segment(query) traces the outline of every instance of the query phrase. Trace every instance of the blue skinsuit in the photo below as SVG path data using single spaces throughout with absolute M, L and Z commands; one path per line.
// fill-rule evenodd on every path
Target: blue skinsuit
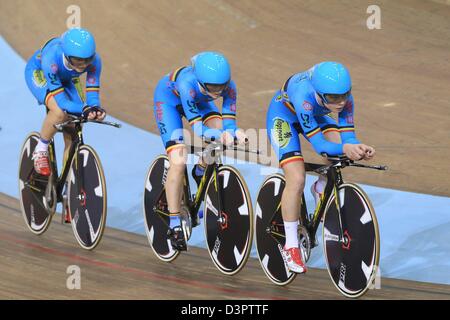
M 205 137 L 209 139 L 214 138 L 218 140 L 224 130 L 230 131 L 233 136 L 237 129 L 236 122 L 236 87 L 234 82 L 230 81 L 228 88 L 223 91 L 221 95 L 223 99 L 222 112 L 221 114 L 210 96 L 201 93 L 198 83 L 191 66 L 187 66 L 178 69 L 164 76 L 158 83 L 154 93 L 154 113 L 165 148 L 168 153 L 175 147 L 183 144 L 184 139 L 182 129 L 183 128 L 182 119 L 183 115 L 187 119 L 193 130 L 196 135 Z M 217 118 L 222 119 L 223 129 L 214 129 L 208 128 L 205 124 L 213 118 Z
M 299 134 L 302 134 L 312 145 L 314 149 L 318 154 L 325 153 L 332 155 L 339 155 L 343 154 L 343 145 L 347 143 L 354 144 L 360 143 L 356 138 L 354 131 L 354 123 L 353 119 L 354 109 L 354 100 L 351 94 L 343 110 L 339 113 L 337 121 L 330 116 L 331 111 L 325 107 L 319 105 L 315 97 L 315 92 L 311 84 L 311 76 L 313 68 L 309 69 L 311 70 L 295 74 L 286 81 L 281 90 L 277 91 L 270 104 L 267 114 L 266 122 L 269 139 L 278 157 L 281 166 L 291 161 L 303 160 L 300 144 Z M 323 133 L 331 131 L 336 131 L 340 133 L 342 143 L 334 143 L 326 140 Z
M 27 63 L 25 70 L 25 77 L 27 85 L 39 104 L 47 104 L 49 98 L 54 97 L 59 107 L 63 110 L 73 114 L 81 114 L 83 107 L 87 105 L 100 107 L 99 91 L 100 87 L 100 78 L 102 65 L 100 56 L 96 54 L 94 59 L 84 72 L 80 73 L 67 67 L 64 63 L 64 58 L 60 38 L 55 38 L 48 41 L 41 49 L 37 50 Z M 81 87 L 79 76 L 84 73 L 87 73 L 86 88 L 86 97 Z

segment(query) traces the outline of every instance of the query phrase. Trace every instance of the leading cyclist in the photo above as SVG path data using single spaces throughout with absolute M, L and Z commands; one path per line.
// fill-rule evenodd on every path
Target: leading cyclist
M 376 154 L 373 147 L 360 143 L 354 133 L 354 101 L 351 92 L 352 84 L 350 74 L 346 67 L 339 63 L 330 61 L 317 64 L 307 71 L 295 74 L 286 81 L 281 89 L 274 96 L 268 109 L 266 121 L 270 141 L 278 157 L 280 165 L 284 172 L 286 183 L 281 202 L 282 213 L 286 237 L 286 242 L 282 252 L 283 257 L 289 269 L 297 273 L 303 273 L 307 271 L 299 244 L 298 237 L 298 229 L 301 200 L 305 182 L 305 169 L 300 144 L 299 134 L 303 135 L 312 145 L 317 154 L 339 155 L 344 154 L 352 160 L 369 160 Z M 321 198 L 326 184 L 326 177 L 320 176 L 311 189 L 317 205 Z M 336 113 L 337 121 L 330 115 Z

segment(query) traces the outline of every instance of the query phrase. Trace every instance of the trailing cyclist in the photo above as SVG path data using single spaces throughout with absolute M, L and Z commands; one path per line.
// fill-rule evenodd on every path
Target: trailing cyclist
M 41 49 L 37 50 L 27 63 L 25 70 L 25 78 L 28 87 L 40 105 L 46 105 L 47 113 L 40 132 L 40 139 L 33 153 L 34 166 L 37 173 L 44 176 L 49 176 L 51 172 L 48 154 L 48 147 L 49 143 L 57 131 L 53 125 L 66 121 L 68 113 L 78 115 L 82 114 L 90 120 L 103 120 L 106 115 L 105 110 L 100 107 L 99 91 L 101 70 L 102 66 L 100 57 L 96 52 L 96 44 L 93 36 L 88 30 L 80 28 L 73 28 L 66 31 L 61 37 L 53 38 L 46 43 Z M 63 131 L 65 145 L 64 160 L 67 157 L 74 132 Z M 81 86 L 79 76 L 87 72 L 86 89 L 86 98 Z

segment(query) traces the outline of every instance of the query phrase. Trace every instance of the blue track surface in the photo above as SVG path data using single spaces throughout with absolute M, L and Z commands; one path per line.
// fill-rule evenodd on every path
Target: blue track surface
M 381 236 L 381 275 L 385 277 L 450 284 L 450 198 L 405 192 L 365 185 L 361 185 L 371 199 L 377 214 Z M 108 194 L 108 226 L 142 234 L 145 234 L 142 211 L 142 198 L 145 177 L 149 165 L 156 155 L 164 153 L 160 137 L 122 122 L 123 127 L 119 129 L 91 124 L 87 124 L 84 130 L 85 142 L 93 146 L 100 156 L 105 171 Z M 4 75 L 0 80 L 1 115 L 0 120 L 0 192 L 13 196 L 18 198 L 18 186 L 17 177 L 19 153 L 25 136 L 31 131 L 39 131 L 45 114 L 43 107 L 39 107 L 25 85 L 24 74 L 25 61 L 0 37 L 0 68 Z M 248 184 L 254 205 L 257 190 L 266 176 L 261 174 L 261 166 L 242 162 L 235 165 L 242 173 Z M 321 246 L 313 251 L 309 266 L 314 267 L 325 268 Z M 202 226 L 195 228 L 189 244 L 201 247 L 205 246 Z M 314 176 L 308 176 L 306 186 L 307 191 L 314 181 Z M 57 150 L 62 151 L 62 137 L 57 137 Z M 306 192 L 308 207 L 312 207 L 312 196 Z

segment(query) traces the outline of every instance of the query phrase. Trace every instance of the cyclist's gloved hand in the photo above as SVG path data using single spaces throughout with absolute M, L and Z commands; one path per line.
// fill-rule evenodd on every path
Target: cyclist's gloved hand
M 85 119 L 90 120 L 98 120 L 100 121 L 104 119 L 106 115 L 106 111 L 100 107 L 96 106 L 87 106 L 83 108 L 82 114 Z

